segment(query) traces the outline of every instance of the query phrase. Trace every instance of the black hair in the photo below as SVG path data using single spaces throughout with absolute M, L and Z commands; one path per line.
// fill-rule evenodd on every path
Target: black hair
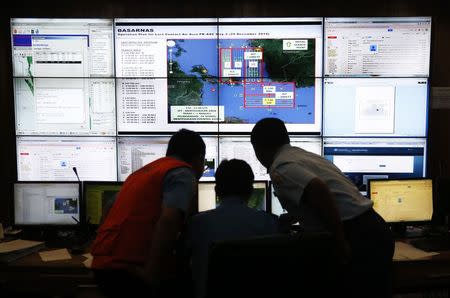
M 275 148 L 281 147 L 283 145 L 290 143 L 289 136 L 288 132 L 285 125 L 283 121 L 277 118 L 264 118 L 257 122 L 252 130 L 251 135 L 251 142 L 253 146 Z
M 235 159 L 222 161 L 218 167 L 215 174 L 216 185 L 215 187 L 216 193 L 221 199 L 225 196 L 234 195 L 246 199 L 250 197 L 253 191 L 254 174 L 249 164 L 243 160 Z
M 166 156 L 176 156 L 182 159 L 183 161 L 190 162 L 194 159 L 200 156 L 205 156 L 206 147 L 204 142 L 200 135 L 197 132 L 185 129 L 181 129 L 171 136 L 166 152 Z

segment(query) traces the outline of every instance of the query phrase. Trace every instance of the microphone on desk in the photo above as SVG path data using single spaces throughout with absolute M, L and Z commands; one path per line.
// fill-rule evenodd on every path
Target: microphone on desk
M 86 227 L 84 227 L 80 220 L 79 221 L 76 217 L 72 216 L 72 218 L 76 223 L 77 221 L 77 225 L 81 227 L 81 230 L 77 231 L 75 235 L 73 241 L 75 242 L 72 246 L 70 250 L 71 254 L 80 254 L 84 252 L 84 242 L 85 234 L 84 236 L 85 231 L 82 230 Z M 81 186 L 81 191 L 83 194 L 83 185 L 81 180 L 79 177 L 76 167 L 72 167 L 72 169 L 76 176 Z
M 72 167 L 72 169 L 76 176 L 81 186 L 81 191 L 83 194 L 83 186 L 78 174 L 77 169 L 76 167 Z M 72 217 L 77 223 L 78 224 L 80 225 L 80 221 L 78 220 L 73 216 Z M 81 197 L 81 194 L 80 195 Z
M 72 168 L 79 182 L 81 183 L 81 181 L 78 174 L 77 169 L 78 168 L 74 167 Z

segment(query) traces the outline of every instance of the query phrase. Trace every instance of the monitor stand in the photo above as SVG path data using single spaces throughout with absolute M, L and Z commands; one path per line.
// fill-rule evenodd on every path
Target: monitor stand
M 406 223 L 394 223 L 396 224 L 391 224 L 391 230 L 393 234 L 394 238 L 416 238 L 425 236 L 427 232 L 427 229 L 423 227 L 419 227 L 409 226 L 408 227 Z

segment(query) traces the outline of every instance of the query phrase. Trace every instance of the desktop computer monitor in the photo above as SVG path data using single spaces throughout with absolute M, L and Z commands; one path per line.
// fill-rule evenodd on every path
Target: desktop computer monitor
M 425 177 L 426 172 L 427 142 L 427 138 L 375 138 L 371 137 L 361 138 L 331 138 L 327 137 L 323 139 L 324 145 L 324 157 L 330 161 L 340 169 L 358 188 L 363 195 L 366 195 L 368 181 L 378 179 L 412 179 Z
M 165 156 L 170 137 L 171 136 L 122 136 L 117 139 L 118 165 L 118 181 L 125 181 L 129 175 L 151 162 Z M 201 181 L 213 181 L 217 161 L 218 147 L 218 138 L 214 136 L 201 136 L 206 145 L 205 160 L 205 170 L 201 178 Z
M 76 182 L 18 182 L 14 184 L 14 224 L 19 225 L 76 225 L 80 220 L 80 183 Z
M 115 201 L 120 190 L 122 186 L 123 182 L 110 182 L 90 181 L 88 182 L 84 182 L 83 194 L 84 208 L 83 213 L 84 221 L 91 224 L 96 225 L 101 224 L 103 219 Z
M 198 187 L 198 211 L 200 212 L 209 210 L 214 209 L 219 205 L 218 199 L 215 192 L 215 182 L 205 181 L 203 182 L 199 182 Z M 248 206 L 255 209 L 260 210 L 266 210 L 267 200 L 267 193 L 268 185 L 267 181 L 255 181 L 253 185 L 254 190 L 248 202 Z
M 350 18 L 324 18 L 324 76 L 337 77 L 381 77 L 425 77 L 429 76 L 430 64 L 431 32 L 431 17 L 354 17 Z
M 370 198 L 374 203 L 374 208 L 384 219 L 387 223 L 410 223 L 431 221 L 433 212 L 433 198 L 432 179 L 422 178 L 418 179 L 381 179 L 369 180 L 368 184 L 369 188 L 368 192 Z
M 37 137 L 25 136 L 17 136 L 17 173 L 18 181 L 77 181 L 77 177 L 72 169 L 76 166 L 79 177 L 81 181 L 117 181 L 117 164 L 116 141 L 116 137 L 61 137 L 41 136 Z

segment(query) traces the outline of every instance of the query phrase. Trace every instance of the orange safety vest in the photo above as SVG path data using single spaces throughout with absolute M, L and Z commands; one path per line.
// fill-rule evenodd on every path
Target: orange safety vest
M 94 257 L 92 264 L 92 268 L 97 269 L 116 269 L 125 268 L 132 264 L 135 265 L 144 265 L 148 258 L 155 227 L 161 214 L 163 180 L 167 172 L 173 169 L 181 167 L 192 167 L 188 164 L 171 157 L 165 157 L 152 162 L 130 175 L 126 180 L 122 187 L 114 204 L 110 210 L 104 222 L 98 230 L 96 238 L 91 248 L 91 253 Z

